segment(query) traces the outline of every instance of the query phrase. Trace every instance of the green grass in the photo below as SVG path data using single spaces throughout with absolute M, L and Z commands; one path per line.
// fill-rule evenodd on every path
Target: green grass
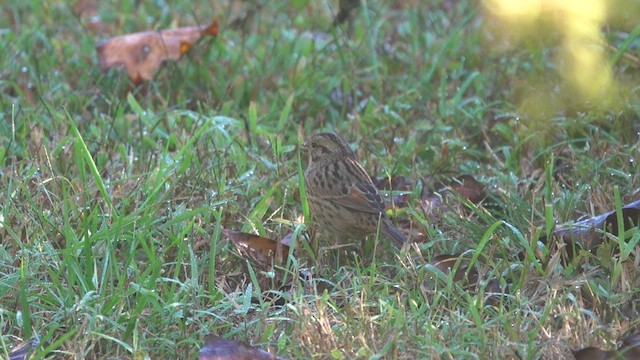
M 1 354 L 23 339 L 37 337 L 41 342 L 32 359 L 196 358 L 207 333 L 243 341 L 290 358 L 553 359 L 571 357 L 569 349 L 593 346 L 611 349 L 625 334 L 639 330 L 638 229 L 627 230 L 592 252 L 584 250 L 569 265 L 560 261 L 556 250 L 537 241 L 558 225 L 618 208 L 638 192 L 640 145 L 638 66 L 615 51 L 614 75 L 623 80 L 623 103 L 614 108 L 563 99 L 537 114 L 526 113 L 525 95 L 558 83 L 553 46 L 534 42 L 505 50 L 489 41 L 484 22 L 491 21 L 474 1 L 411 2 L 404 8 L 385 1 L 366 1 L 355 17 L 351 32 L 331 28 L 333 1 L 268 1 L 243 27 L 231 27 L 230 3 L 180 2 L 163 7 L 151 2 L 122 1 L 97 5 L 104 28 L 95 34 L 67 2 L 11 1 L 0 21 L 0 294 Z M 405 254 L 394 253 L 384 240 L 364 255 L 352 249 L 328 251 L 317 256 L 306 242 L 297 145 L 306 137 L 320 130 L 338 131 L 357 147 L 361 160 L 372 176 L 405 176 L 422 182 L 411 191 L 410 207 L 397 211 L 424 240 Z M 166 63 L 151 82 L 135 88 L 119 69 L 100 73 L 94 44 L 109 37 L 144 30 L 209 23 L 214 16 L 221 20 L 220 37 L 201 41 L 178 63 Z M 225 228 L 278 238 L 295 231 L 294 254 L 273 274 L 250 265 L 220 233 Z M 419 193 L 460 174 L 470 174 L 487 186 L 490 197 L 479 206 L 450 201 L 451 211 L 435 219 L 421 212 Z M 474 290 L 438 271 L 430 262 L 436 255 L 462 252 L 484 280 Z M 638 30 L 610 27 L 605 35 L 610 44 L 638 57 Z M 313 279 L 333 285 L 327 293 L 298 278 L 301 269 L 312 269 Z M 260 295 L 285 291 L 286 306 L 275 306 Z M 505 296 L 491 296 L 491 278 L 509 290 Z M 321 230 L 311 241 L 327 245 Z

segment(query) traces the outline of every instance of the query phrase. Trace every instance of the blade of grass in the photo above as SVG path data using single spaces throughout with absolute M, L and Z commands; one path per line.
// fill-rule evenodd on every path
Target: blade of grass
M 89 167 L 91 173 L 103 199 L 108 206 L 112 214 L 119 218 L 118 211 L 114 207 L 103 180 L 83 138 L 79 131 L 71 114 L 67 111 L 66 107 L 63 107 L 65 113 L 69 124 L 76 141 L 75 143 L 79 148 L 84 160 Z

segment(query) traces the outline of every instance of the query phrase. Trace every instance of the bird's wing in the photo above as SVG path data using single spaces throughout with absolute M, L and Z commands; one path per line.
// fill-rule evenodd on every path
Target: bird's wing
M 344 171 L 341 175 L 342 178 L 330 187 L 325 187 L 321 196 L 328 200 L 355 211 L 362 211 L 376 214 L 385 212 L 385 205 L 377 190 L 373 184 L 369 176 L 359 163 L 355 162 L 350 162 L 348 167 L 350 171 Z M 330 167 L 335 166 L 332 163 Z

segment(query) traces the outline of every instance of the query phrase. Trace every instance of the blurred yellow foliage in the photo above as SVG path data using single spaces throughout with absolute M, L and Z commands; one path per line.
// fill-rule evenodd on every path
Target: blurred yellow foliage
M 558 101 L 552 97 L 559 95 L 573 104 L 581 104 L 587 107 L 594 105 L 612 110 L 620 105 L 621 87 L 614 78 L 611 64 L 607 57 L 607 45 L 601 30 L 608 20 L 608 1 L 602 0 L 485 0 L 483 4 L 493 27 L 493 34 L 506 40 L 508 44 L 512 45 L 531 40 L 542 40 L 547 42 L 550 37 L 557 46 L 557 56 L 554 60 L 555 67 L 561 79 L 552 89 L 535 89 L 536 94 L 525 94 L 522 103 L 526 114 L 536 118 L 536 114 L 557 110 Z M 547 102 L 540 94 L 547 93 Z M 531 107 L 532 102 L 538 103 Z M 623 5 L 619 0 L 618 6 Z

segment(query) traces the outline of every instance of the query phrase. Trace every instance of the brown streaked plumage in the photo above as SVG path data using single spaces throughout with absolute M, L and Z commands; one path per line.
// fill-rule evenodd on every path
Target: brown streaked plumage
M 339 237 L 357 239 L 361 239 L 380 230 L 382 234 L 390 240 L 395 247 L 400 248 L 407 241 L 405 237 L 390 221 L 386 216 L 384 203 L 371 179 L 358 161 L 356 155 L 345 140 L 340 136 L 331 132 L 315 134 L 306 144 L 309 155 L 309 164 L 304 176 L 308 201 L 312 217 L 321 226 Z

